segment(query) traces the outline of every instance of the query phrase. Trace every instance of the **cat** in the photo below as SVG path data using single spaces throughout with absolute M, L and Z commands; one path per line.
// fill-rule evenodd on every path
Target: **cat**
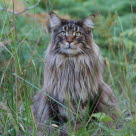
M 117 118 L 116 112 L 119 112 L 119 109 L 117 101 L 111 89 L 104 81 L 102 76 L 104 68 L 104 62 L 99 50 L 99 47 L 94 43 L 92 31 L 94 27 L 93 21 L 90 16 L 82 20 L 67 20 L 61 18 L 53 12 L 51 12 L 49 22 L 49 29 L 51 33 L 51 41 L 47 48 L 45 57 L 46 61 L 44 72 L 44 79 L 43 92 L 36 94 L 34 98 L 33 111 L 36 121 L 40 127 L 44 129 L 47 136 L 51 131 L 50 129 L 49 133 L 45 128 L 51 122 L 61 128 L 60 135 L 67 136 L 67 127 L 65 124 L 70 120 L 71 124 L 79 124 L 87 117 L 89 118 L 92 113 L 103 112 L 110 115 L 114 120 Z

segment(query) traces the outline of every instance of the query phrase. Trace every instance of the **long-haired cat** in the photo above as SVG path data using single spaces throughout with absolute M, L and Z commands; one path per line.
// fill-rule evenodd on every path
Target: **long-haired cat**
M 118 105 L 113 93 L 109 86 L 104 82 L 102 75 L 104 66 L 103 59 L 99 51 L 99 47 L 95 43 L 93 39 L 92 31 L 93 27 L 93 23 L 90 17 L 88 17 L 83 20 L 69 20 L 63 19 L 56 15 L 55 13 L 51 12 L 50 15 L 50 22 L 49 27 L 51 31 L 51 41 L 49 45 L 45 55 L 46 61 L 44 72 L 44 79 L 43 92 L 38 93 L 34 98 L 33 110 L 34 114 L 36 120 L 38 125 L 40 124 L 41 128 L 45 131 L 45 135 L 50 133 L 46 129 L 49 124 L 51 134 L 51 127 L 53 126 L 48 123 L 53 122 L 50 124 L 57 124 L 61 129 L 60 135 L 68 135 L 67 130 L 68 132 L 66 123 L 69 122 L 74 126 L 88 119 L 92 113 L 100 112 L 104 112 L 110 115 L 114 120 L 118 116 L 114 113 L 119 111 Z

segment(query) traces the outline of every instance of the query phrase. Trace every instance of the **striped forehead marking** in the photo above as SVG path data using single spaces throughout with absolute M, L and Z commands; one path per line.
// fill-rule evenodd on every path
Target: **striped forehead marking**
M 80 28 L 78 28 L 80 27 L 75 24 L 70 22 L 69 23 L 63 26 L 62 29 L 65 31 L 69 31 L 67 30 L 73 29 L 75 31 L 79 31 Z
M 71 23 L 68 23 L 68 27 L 70 28 L 71 27 Z
M 69 29 L 67 25 L 64 25 L 62 29 L 65 31 L 69 31 L 67 30 Z

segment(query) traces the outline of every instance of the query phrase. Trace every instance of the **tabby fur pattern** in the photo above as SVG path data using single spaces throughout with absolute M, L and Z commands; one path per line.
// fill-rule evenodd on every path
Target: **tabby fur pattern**
M 89 118 L 90 115 L 95 112 L 104 112 L 110 115 L 113 119 L 117 119 L 117 115 L 113 112 L 118 112 L 119 110 L 116 100 L 112 91 L 108 85 L 104 81 L 102 76 L 104 67 L 104 62 L 99 50 L 99 47 L 94 43 L 92 31 L 94 26 L 91 17 L 88 17 L 83 20 L 69 20 L 63 19 L 58 16 L 52 12 L 50 15 L 49 29 L 51 32 L 51 41 L 46 51 L 45 57 L 46 61 L 44 72 L 44 79 L 43 92 L 38 93 L 34 98 L 33 110 L 36 121 L 45 129 L 45 127 L 49 122 L 54 121 L 52 124 L 57 124 L 58 126 L 62 126 L 71 119 L 71 124 L 78 124 L 87 117 Z M 69 135 L 65 132 L 67 128 L 63 128 L 59 135 Z M 52 133 L 50 129 L 50 133 L 46 131 L 46 134 Z M 46 96 L 47 93 L 50 97 Z M 77 113 L 78 115 L 78 121 L 77 118 Z M 55 99 L 56 101 L 52 100 Z

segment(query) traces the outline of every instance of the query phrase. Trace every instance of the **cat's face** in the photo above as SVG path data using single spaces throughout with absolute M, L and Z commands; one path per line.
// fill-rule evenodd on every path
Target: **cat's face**
M 90 43 L 92 38 L 91 31 L 91 30 L 93 26 L 92 20 L 90 18 L 86 18 L 86 19 L 80 21 L 70 20 L 66 20 L 62 19 L 55 14 L 56 13 L 51 13 L 50 16 L 50 26 L 52 33 L 52 40 L 53 44 L 52 51 L 55 53 L 71 56 L 79 55 L 82 54 L 86 53 L 87 49 L 89 49 L 91 48 Z

